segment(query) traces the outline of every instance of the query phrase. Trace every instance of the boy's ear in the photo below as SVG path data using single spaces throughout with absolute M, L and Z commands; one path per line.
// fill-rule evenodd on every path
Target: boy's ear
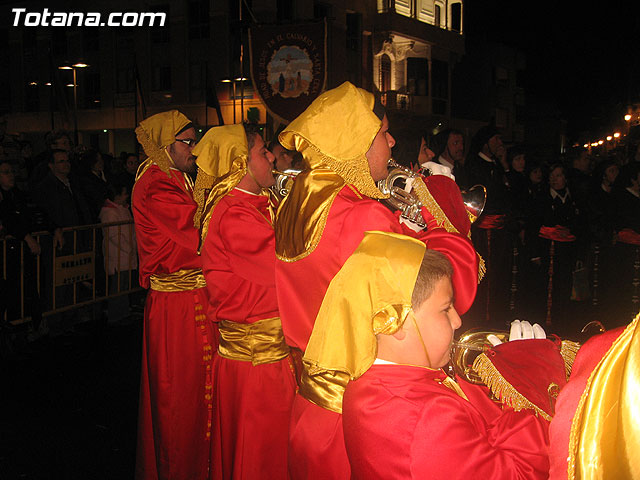
M 403 327 L 393 334 L 392 335 L 396 340 L 401 341 L 405 338 L 407 334 L 405 330 L 404 329 L 404 325 Z

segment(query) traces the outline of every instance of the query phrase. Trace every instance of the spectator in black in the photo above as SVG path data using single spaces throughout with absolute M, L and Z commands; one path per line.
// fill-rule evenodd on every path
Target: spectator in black
M 602 308 L 601 312 L 609 312 L 613 306 L 613 299 L 615 295 L 615 286 L 618 274 L 617 261 L 614 246 L 615 211 L 614 186 L 619 174 L 619 168 L 613 159 L 608 159 L 599 163 L 594 170 L 593 177 L 593 184 L 588 197 L 587 208 L 587 216 L 591 243 L 592 273 L 593 294 L 595 303 Z
M 573 155 L 572 164 L 567 173 L 567 178 L 568 186 L 571 192 L 574 201 L 579 209 L 586 210 L 589 194 L 592 187 L 591 162 L 591 158 L 588 150 L 580 150 L 577 155 Z
M 634 267 L 640 256 L 640 162 L 632 161 L 622 167 L 614 189 L 614 198 L 616 241 L 614 248 L 617 274 L 616 285 L 615 308 L 618 318 L 630 318 L 640 310 L 640 306 L 637 302 L 638 290 L 637 283 L 640 279 Z M 609 327 L 618 325 L 606 325 Z
M 507 154 L 507 161 L 509 168 L 506 175 L 513 202 L 513 207 L 514 213 L 520 221 L 525 214 L 528 193 L 529 181 L 526 172 L 526 150 L 524 146 L 520 145 L 516 145 L 508 149 Z
M 479 287 L 475 302 L 470 311 L 469 317 L 483 320 L 484 325 L 499 328 L 510 322 L 509 311 L 512 255 L 514 238 L 518 230 L 516 225 L 513 221 L 511 209 L 512 205 L 508 183 L 502 161 L 506 152 L 499 132 L 495 126 L 490 125 L 481 128 L 472 139 L 470 150 L 465 165 L 469 185 L 481 184 L 485 186 L 487 194 L 486 204 L 483 213 L 472 227 L 472 235 L 476 249 L 486 262 L 487 272 Z
M 4 314 L 6 310 L 8 320 L 18 319 L 22 314 L 21 301 L 24 308 L 24 314 L 32 317 L 34 329 L 38 328 L 41 318 L 41 307 L 37 287 L 36 261 L 34 257 L 41 254 L 41 249 L 37 239 L 32 234 L 34 230 L 31 221 L 32 216 L 28 203 L 26 194 L 15 187 L 15 177 L 11 164 L 6 160 L 0 162 L 0 237 L 6 244 L 6 257 L 0 256 L 0 266 L 6 258 L 6 263 L 0 270 L 6 274 L 0 278 L 0 321 L 4 320 Z
M 549 272 L 549 263 L 553 258 L 552 291 L 552 301 L 551 318 L 556 327 L 562 329 L 567 332 L 569 328 L 568 320 L 574 318 L 570 300 L 573 280 L 572 274 L 577 258 L 579 244 L 584 238 L 585 233 L 583 217 L 574 200 L 568 187 L 563 164 L 552 164 L 549 170 L 549 189 L 538 204 L 539 212 L 537 216 L 541 221 L 539 232 L 540 241 L 539 246 L 539 255 L 544 272 Z M 545 288 L 544 296 L 538 299 L 538 305 L 547 307 L 547 292 Z M 545 318 L 546 308 L 542 311 L 538 310 L 539 317 Z M 553 241 L 553 252 L 550 246 Z
M 51 157 L 52 152 L 56 150 L 71 152 L 72 146 L 71 138 L 68 132 L 60 130 L 49 132 L 45 137 L 45 143 L 46 147 L 44 151 L 35 156 L 32 163 L 33 167 L 29 174 L 29 183 L 31 190 L 36 185 L 37 185 L 46 177 L 49 170 L 48 164 Z
M 82 191 L 89 204 L 91 215 L 91 223 L 99 223 L 98 217 L 107 195 L 107 182 L 104 170 L 104 161 L 100 152 L 96 150 L 87 150 L 81 157 L 80 163 L 82 170 L 79 181 Z

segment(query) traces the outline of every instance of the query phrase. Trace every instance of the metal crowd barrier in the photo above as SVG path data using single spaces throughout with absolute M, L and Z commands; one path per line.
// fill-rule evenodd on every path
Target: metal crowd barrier
M 0 299 L 5 303 L 1 320 L 14 325 L 19 325 L 31 321 L 34 308 L 40 308 L 39 313 L 44 317 L 71 310 L 143 290 L 137 284 L 137 263 L 129 256 L 126 271 L 116 271 L 115 288 L 110 288 L 108 271 L 106 267 L 109 263 L 110 248 L 103 249 L 102 239 L 107 229 L 118 228 L 115 250 L 119 266 L 122 253 L 121 231 L 128 226 L 128 241 L 135 248 L 133 221 L 124 221 L 64 228 L 62 232 L 64 240 L 63 248 L 56 248 L 54 236 L 50 232 L 42 231 L 31 234 L 40 245 L 41 251 L 40 255 L 33 255 L 24 241 L 6 237 L 0 239 L 0 260 L 1 286 Z M 129 288 L 121 288 L 124 283 Z

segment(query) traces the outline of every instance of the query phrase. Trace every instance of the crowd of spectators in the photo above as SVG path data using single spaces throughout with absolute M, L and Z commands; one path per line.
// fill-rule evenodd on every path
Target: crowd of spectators
M 576 149 L 556 158 L 542 158 L 522 144 L 504 145 L 498 130 L 489 126 L 480 129 L 472 140 L 466 156 L 460 157 L 453 163 L 456 180 L 462 191 L 480 183 L 487 188 L 487 201 L 483 215 L 474 225 L 471 238 L 486 262 L 487 274 L 480 287 L 470 315 L 481 325 L 499 328 L 518 316 L 537 322 L 549 322 L 560 331 L 570 331 L 592 319 L 602 321 L 606 325 L 610 318 L 627 319 L 640 308 L 638 301 L 640 226 L 640 158 L 633 147 L 629 156 L 621 150 Z M 448 130 L 430 138 L 430 144 L 436 159 L 446 157 L 447 139 L 462 132 Z
M 94 288 L 97 296 L 119 292 L 137 284 L 137 258 L 135 254 L 135 235 L 130 225 L 72 231 L 63 229 L 107 222 L 132 221 L 128 203 L 139 162 L 137 154 L 124 152 L 118 158 L 81 145 L 74 146 L 70 135 L 64 131 L 52 131 L 45 136 L 45 150 L 34 155 L 31 143 L 3 135 L 0 144 L 0 240 L 4 240 L 0 245 L 6 245 L 6 255 L 0 254 L 0 261 L 7 274 L 0 276 L 0 327 L 9 328 L 7 321 L 31 315 L 35 329 L 39 326 L 42 312 L 52 308 L 60 308 L 92 297 Z M 54 248 L 56 257 L 82 252 L 94 252 L 96 273 L 94 282 L 79 282 L 74 285 L 53 286 L 53 260 Z M 129 310 L 129 298 L 125 295 L 107 305 L 112 317 L 123 321 Z M 73 323 L 78 312 L 63 312 L 60 322 L 63 331 Z M 51 235 L 37 236 L 35 232 L 47 232 Z M 24 283 L 19 282 L 22 267 Z

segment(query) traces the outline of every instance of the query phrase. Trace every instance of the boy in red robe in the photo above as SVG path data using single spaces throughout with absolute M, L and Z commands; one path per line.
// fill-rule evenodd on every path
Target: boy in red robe
M 353 478 L 372 479 L 407 478 L 459 479 L 478 478 L 546 478 L 548 471 L 548 425 L 553 412 L 553 397 L 548 394 L 566 383 L 565 364 L 558 345 L 548 339 L 536 339 L 502 344 L 479 356 L 473 366 L 502 404 L 491 400 L 486 387 L 451 378 L 442 369 L 448 362 L 454 331 L 461 326 L 456 295 L 465 288 L 474 288 L 477 279 L 456 268 L 475 255 L 471 242 L 462 237 L 441 231 L 433 233 L 427 244 L 405 236 L 380 232 L 367 232 L 362 242 L 332 281 L 320 310 L 304 359 L 311 371 L 326 371 L 345 377 L 347 384 L 342 406 L 344 437 Z
M 214 405 L 211 479 L 286 479 L 288 430 L 291 408 L 296 388 L 294 372 L 280 322 L 275 286 L 275 242 L 273 226 L 273 206 L 267 188 L 274 184 L 272 169 L 274 159 L 257 130 L 241 125 L 210 128 L 194 150 L 200 168 L 195 189 L 200 208 L 195 217 L 196 224 L 201 226 L 203 269 L 209 293 L 211 317 L 215 319 L 220 333 L 220 344 L 214 356 Z

